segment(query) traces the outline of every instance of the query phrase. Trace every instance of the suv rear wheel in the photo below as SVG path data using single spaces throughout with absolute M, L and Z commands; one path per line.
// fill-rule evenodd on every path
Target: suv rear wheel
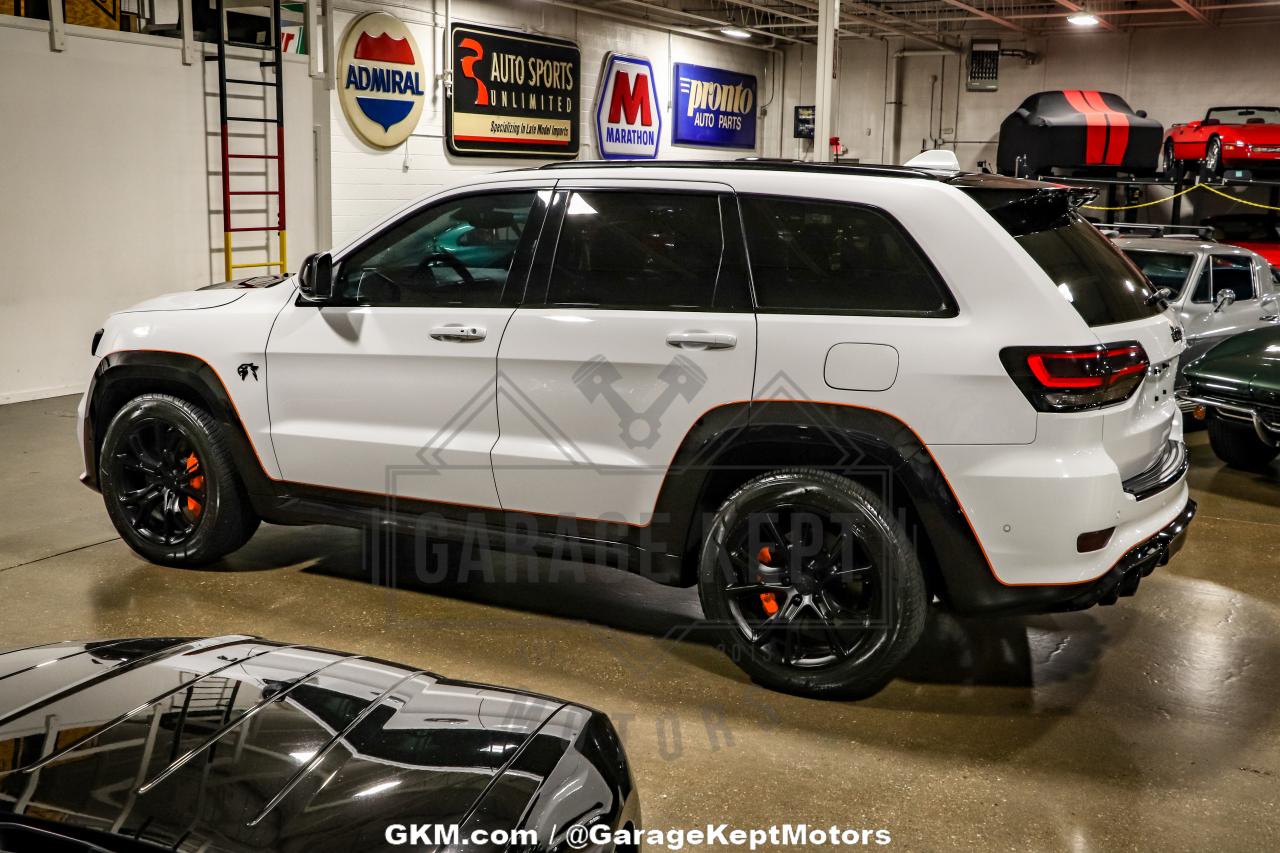
M 1252 470 L 1265 466 L 1280 455 L 1280 448 L 1264 443 L 1251 424 L 1237 423 L 1225 420 L 1215 412 L 1211 412 L 1207 421 L 1209 440 L 1214 453 L 1231 467 Z
M 824 698 L 863 698 L 879 691 L 921 636 L 928 608 L 922 570 L 907 534 L 886 503 L 860 484 L 826 471 L 794 467 L 765 474 L 743 485 L 724 502 L 713 520 L 699 559 L 699 591 L 704 613 L 716 629 L 721 647 L 756 681 L 772 689 Z
M 220 425 L 204 410 L 178 397 L 147 393 L 130 401 L 114 416 L 105 433 L 100 458 L 100 483 L 108 514 L 124 541 L 145 559 L 168 566 L 197 566 L 210 563 L 241 547 L 257 529 L 260 520 L 253 511 L 236 472 Z

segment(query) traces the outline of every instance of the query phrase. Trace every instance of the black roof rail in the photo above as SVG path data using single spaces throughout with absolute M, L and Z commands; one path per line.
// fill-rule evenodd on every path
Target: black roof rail
M 744 169 L 907 178 L 911 179 L 942 180 L 950 176 L 923 169 L 900 166 L 872 164 L 821 163 L 777 158 L 758 158 L 753 157 L 730 160 L 654 160 L 632 161 L 582 160 L 554 162 L 537 167 L 541 170 L 588 168 L 639 168 Z

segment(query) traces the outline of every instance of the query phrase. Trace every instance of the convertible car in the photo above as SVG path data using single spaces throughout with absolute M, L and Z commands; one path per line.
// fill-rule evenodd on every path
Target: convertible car
M 1172 126 L 1164 140 L 1161 159 L 1163 172 L 1170 178 L 1193 161 L 1203 161 L 1211 176 L 1220 176 L 1224 169 L 1280 170 L 1280 107 L 1246 106 L 1211 107 L 1203 119 Z
M 571 703 L 507 689 L 467 683 L 377 659 L 237 635 L 213 638 L 164 638 L 52 643 L 0 654 L 0 849 L 8 853 L 59 851 L 126 853 L 166 850 L 249 853 L 256 851 L 363 851 L 393 849 L 417 827 L 440 825 L 457 831 L 456 837 L 428 835 L 412 848 L 444 851 L 561 850 L 569 826 L 604 824 L 613 832 L 639 829 L 639 802 L 618 736 L 605 715 Z M 510 842 L 516 830 L 536 834 L 537 841 Z
M 1147 118 L 1144 111 L 1133 111 L 1123 99 L 1113 93 L 1083 90 L 1056 90 L 1031 95 L 1001 123 L 996 167 L 1001 174 L 1021 176 L 1049 175 L 1055 169 L 1098 173 L 1152 173 L 1156 170 L 1163 130 L 1160 123 Z

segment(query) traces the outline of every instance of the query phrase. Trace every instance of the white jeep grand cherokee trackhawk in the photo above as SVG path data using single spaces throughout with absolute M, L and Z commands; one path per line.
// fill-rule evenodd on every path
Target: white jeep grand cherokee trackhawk
M 929 601 L 963 613 L 1047 612 L 1115 602 L 1175 551 L 1192 516 L 1180 416 L 1171 390 L 1183 335 L 1140 272 L 1076 212 L 1081 191 L 1049 184 L 931 169 L 745 161 L 720 163 L 568 164 L 494 174 L 416 202 L 339 251 L 309 256 L 298 276 L 247 280 L 153 300 L 112 316 L 92 344 L 98 362 L 78 415 L 87 483 L 100 491 L 123 539 L 146 559 L 171 566 L 209 563 L 243 545 L 260 523 L 333 523 L 475 541 L 542 554 L 586 553 L 669 585 L 697 585 L 706 617 L 720 644 L 761 684 L 816 696 L 865 696 L 880 688 L 920 637 Z

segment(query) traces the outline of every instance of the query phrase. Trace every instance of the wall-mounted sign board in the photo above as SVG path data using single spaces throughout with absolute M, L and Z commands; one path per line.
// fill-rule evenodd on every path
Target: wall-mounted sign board
M 446 136 L 449 149 L 455 155 L 554 158 L 572 158 L 578 154 L 580 143 L 580 53 L 576 43 L 558 38 L 456 23 L 452 28 L 452 93 L 446 113 Z
M 796 105 L 794 109 L 793 130 L 793 138 L 802 139 L 813 139 L 815 132 L 816 109 L 815 105 Z
M 674 86 L 674 122 L 672 140 L 673 144 L 754 149 L 756 144 L 756 128 L 757 84 L 755 76 L 726 70 L 684 63 L 676 63 L 673 70 Z
M 597 97 L 596 114 L 597 146 L 601 158 L 611 160 L 656 158 L 660 147 L 662 115 L 653 68 L 648 59 L 611 52 L 605 60 Z
M 350 23 L 343 35 L 338 51 L 337 83 L 340 103 L 350 126 L 361 139 L 375 147 L 392 148 L 404 142 L 416 127 L 422 112 L 426 88 L 419 49 L 412 35 L 401 21 L 388 13 L 376 12 L 359 16 Z

